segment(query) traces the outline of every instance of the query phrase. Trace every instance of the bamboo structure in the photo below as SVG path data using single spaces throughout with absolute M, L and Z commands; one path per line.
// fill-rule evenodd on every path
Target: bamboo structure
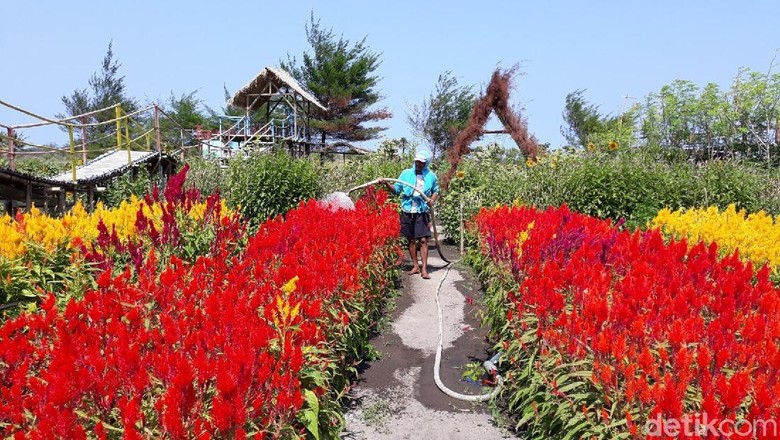
M 317 100 L 315 96 L 301 85 L 287 72 L 278 68 L 266 67 L 254 78 L 234 94 L 228 102 L 230 106 L 244 109 L 245 115 L 225 131 L 221 126 L 219 134 L 215 136 L 215 145 L 229 148 L 232 142 L 240 148 L 252 145 L 262 148 L 285 143 L 293 155 L 307 154 L 311 151 L 312 139 L 310 124 L 312 116 L 326 112 L 327 108 Z M 264 117 L 254 121 L 252 115 L 264 108 Z M 275 110 L 285 114 L 285 118 L 274 118 Z
M 19 208 L 28 210 L 34 205 L 48 209 L 53 206 L 56 213 L 63 214 L 69 203 L 74 203 L 76 198 L 69 195 L 85 194 L 87 198 L 88 207 L 94 206 L 95 193 L 109 184 L 112 179 L 126 172 L 136 174 L 137 168 L 146 167 L 150 172 L 171 175 L 174 171 L 175 160 L 163 152 L 162 135 L 159 122 L 159 108 L 155 105 L 128 114 L 118 105 L 62 119 L 52 119 L 43 117 L 0 100 L 0 104 L 40 120 L 37 122 L 12 126 L 0 124 L 5 129 L 5 133 L 0 132 L 0 152 L 8 156 L 8 168 L 0 168 L 0 200 L 11 215 Z M 41 177 L 19 172 L 17 168 L 17 156 L 46 155 L 66 155 L 69 163 L 68 171 L 52 177 Z M 66 149 L 35 144 L 22 139 L 16 130 L 20 128 L 32 128 L 55 125 L 64 128 L 68 134 L 68 143 Z M 88 150 L 88 128 L 109 125 L 115 126 L 116 145 L 107 148 Z M 134 120 L 133 118 L 154 108 L 154 127 L 135 137 L 131 133 L 130 123 L 143 129 L 145 125 Z M 88 123 L 87 117 L 112 109 L 115 117 L 111 120 Z M 104 153 L 90 161 L 86 160 L 88 151 Z M 151 150 L 151 133 L 155 131 L 156 151 Z M 74 135 L 79 128 L 81 137 L 79 149 Z M 145 139 L 145 147 L 140 139 Z M 143 150 L 137 152 L 133 147 Z

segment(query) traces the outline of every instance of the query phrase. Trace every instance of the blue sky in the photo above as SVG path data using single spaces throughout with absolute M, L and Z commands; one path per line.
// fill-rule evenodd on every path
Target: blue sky
M 524 105 L 529 127 L 541 142 L 550 142 L 554 148 L 565 143 L 560 133 L 565 95 L 577 89 L 586 89 L 585 98 L 606 113 L 616 113 L 675 79 L 687 79 L 702 85 L 712 81 L 727 88 L 740 67 L 766 72 L 780 44 L 776 21 L 780 14 L 779 0 L 733 1 L 505 1 L 501 2 L 451 1 L 296 1 L 278 2 L 248 1 L 103 1 L 5 0 L 0 16 L 0 46 L 4 55 L 0 67 L 0 99 L 49 117 L 64 111 L 61 97 L 87 85 L 88 78 L 97 70 L 111 40 L 129 95 L 146 103 L 197 90 L 197 96 L 213 109 L 224 107 L 223 84 L 233 93 L 266 66 L 276 66 L 288 53 L 299 57 L 308 47 L 303 30 L 311 11 L 337 33 L 354 42 L 366 36 L 368 47 L 382 54 L 380 89 L 394 117 L 382 123 L 387 137 L 412 137 L 406 118 L 411 106 L 422 102 L 434 88 L 438 75 L 449 69 L 464 84 L 485 85 L 494 69 L 520 63 L 523 75 L 516 78 L 512 101 Z M 33 129 L 23 132 L 28 141 L 65 143 L 66 135 L 55 129 Z M 30 123 L 31 118 L 0 107 L 0 124 Z

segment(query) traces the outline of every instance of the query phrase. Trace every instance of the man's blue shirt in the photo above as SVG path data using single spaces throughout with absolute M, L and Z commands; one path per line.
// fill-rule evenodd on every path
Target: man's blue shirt
M 396 182 L 394 185 L 395 193 L 402 195 L 401 209 L 405 212 L 413 213 L 416 212 L 429 212 L 429 207 L 422 197 L 414 190 L 410 187 Z M 437 176 L 431 171 L 430 171 L 426 165 L 422 171 L 423 186 L 422 191 L 429 198 L 439 192 L 439 188 Z M 403 171 L 398 179 L 414 187 L 417 183 L 417 176 L 415 168 L 413 167 Z

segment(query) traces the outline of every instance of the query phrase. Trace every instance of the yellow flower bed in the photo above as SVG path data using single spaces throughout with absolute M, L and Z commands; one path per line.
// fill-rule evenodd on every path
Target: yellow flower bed
M 150 205 L 133 195 L 130 200 L 124 201 L 117 208 L 107 209 L 102 203 L 98 203 L 95 210 L 89 214 L 79 200 L 72 210 L 60 218 L 49 217 L 34 207 L 29 212 L 14 218 L 7 215 L 0 217 L 0 256 L 11 259 L 21 256 L 27 251 L 27 243 L 36 243 L 53 252 L 62 242 L 71 247 L 73 239 L 78 238 L 84 243 L 92 243 L 99 235 L 98 226 L 101 219 L 110 232 L 115 226 L 118 237 L 123 241 L 135 237 L 136 231 L 135 223 L 139 209 L 143 209 L 144 214 L 148 220 L 153 222 L 158 231 L 162 229 L 162 207 L 158 204 Z M 187 215 L 196 222 L 200 222 L 203 218 L 206 206 L 206 201 L 192 206 Z M 222 199 L 222 216 L 232 215 Z
M 731 204 L 723 212 L 717 208 L 677 210 L 673 212 L 668 209 L 661 210 L 651 223 L 652 227 L 659 228 L 665 235 L 677 238 L 687 238 L 692 244 L 701 241 L 708 243 L 716 242 L 721 250 L 729 254 L 738 249 L 742 258 L 748 259 L 759 265 L 766 263 L 776 272 L 780 266 L 780 225 L 777 220 L 763 211 L 747 214 L 744 209 L 737 211 L 735 205 Z

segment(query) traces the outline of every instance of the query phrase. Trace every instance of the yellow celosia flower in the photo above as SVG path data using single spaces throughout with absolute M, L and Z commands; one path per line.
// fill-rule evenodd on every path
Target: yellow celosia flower
M 522 247 L 525 242 L 530 237 L 530 233 L 533 228 L 535 223 L 531 221 L 528 225 L 525 231 L 523 231 L 518 235 L 517 242 L 517 249 L 518 255 L 522 255 Z
M 25 252 L 24 236 L 16 227 L 15 220 L 5 213 L 0 219 L 0 256 L 10 259 Z
M 33 206 L 28 213 L 21 215 L 19 221 L 6 215 L 0 218 L 0 256 L 11 259 L 24 255 L 27 249 L 26 243 L 35 243 L 52 252 L 62 244 L 70 246 L 74 239 L 78 238 L 84 243 L 92 243 L 98 236 L 98 224 L 102 220 L 109 232 L 115 229 L 119 240 L 124 241 L 136 237 L 137 231 L 135 224 L 139 210 L 143 212 L 144 216 L 153 224 L 158 231 L 162 229 L 162 207 L 159 203 L 150 206 L 136 196 L 132 196 L 129 200 L 123 201 L 117 208 L 107 209 L 102 203 L 98 203 L 93 212 L 89 214 L 80 201 L 67 213 L 61 218 L 49 217 Z M 203 220 L 205 214 L 206 202 L 194 204 L 187 214 L 197 223 Z M 226 217 L 232 216 L 233 212 L 228 209 L 225 201 L 221 200 L 221 216 Z
M 733 203 L 721 212 L 717 207 L 671 211 L 667 209 L 662 210 L 651 222 L 651 226 L 658 228 L 668 236 L 676 238 L 686 238 L 693 244 L 702 241 L 709 243 L 716 242 L 723 253 L 732 253 L 737 249 L 742 258 L 760 265 L 767 262 L 776 273 L 780 265 L 780 225 L 777 220 L 763 211 L 747 214 L 744 209 L 737 211 Z
M 296 276 L 295 276 L 284 284 L 282 287 L 282 290 L 285 294 L 285 296 L 289 296 L 292 292 L 296 290 L 296 285 L 300 277 Z
M 292 306 L 289 300 L 290 300 L 289 295 L 296 290 L 296 285 L 300 277 L 295 276 L 284 284 L 281 288 L 283 295 L 276 295 L 276 313 L 273 318 L 275 324 L 279 329 L 292 322 L 299 314 L 301 303 L 299 302 Z

